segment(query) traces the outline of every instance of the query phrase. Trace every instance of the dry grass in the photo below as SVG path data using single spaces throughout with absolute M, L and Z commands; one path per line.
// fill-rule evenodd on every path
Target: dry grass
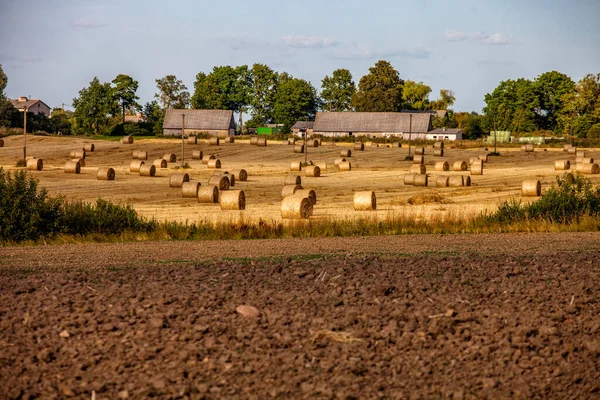
M 455 202 L 449 199 L 436 192 L 431 193 L 422 193 L 412 196 L 408 198 L 407 203 L 413 205 L 417 205 L 434 203 L 445 204 L 450 204 Z
M 314 343 L 325 339 L 340 343 L 349 343 L 360 342 L 363 340 L 358 338 L 353 337 L 351 333 L 339 331 L 320 330 L 318 331 L 310 331 L 311 335 L 311 342 Z

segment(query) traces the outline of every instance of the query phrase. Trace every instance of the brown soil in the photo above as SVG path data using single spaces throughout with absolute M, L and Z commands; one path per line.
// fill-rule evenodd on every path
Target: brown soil
M 223 242 L 173 242 L 0 248 L 0 397 L 15 398 L 260 398 L 598 398 L 600 394 L 600 256 L 597 233 L 579 234 L 525 234 L 450 236 L 426 236 Z M 241 316 L 256 311 L 241 304 L 258 308 L 259 317 Z

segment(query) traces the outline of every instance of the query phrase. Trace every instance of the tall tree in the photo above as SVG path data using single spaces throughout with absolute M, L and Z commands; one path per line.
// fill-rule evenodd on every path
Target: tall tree
M 532 81 L 521 78 L 517 80 L 510 80 L 502 81 L 494 91 L 485 95 L 486 106 L 484 108 L 485 119 L 484 123 L 489 130 L 493 130 L 495 124 L 498 130 L 508 130 L 516 132 L 528 132 L 536 129 L 536 110 L 539 106 L 538 98 Z
M 560 130 L 565 134 L 572 134 L 579 137 L 589 137 L 588 132 L 595 124 L 600 123 L 600 74 L 594 75 L 588 74 L 575 85 L 574 90 L 565 94 L 561 97 L 562 107 L 557 118 L 557 123 Z M 596 136 L 595 129 L 590 136 Z
M 299 120 L 306 118 L 310 120 L 314 119 L 317 110 L 319 106 L 319 101 L 316 90 L 310 83 L 304 80 L 291 77 L 284 73 L 280 75 L 273 110 L 273 115 L 277 123 L 283 123 L 283 133 L 289 132 L 291 127 Z
M 138 82 L 129 76 L 124 74 L 119 74 L 112 82 L 114 95 L 121 106 L 122 112 L 122 122 L 125 123 L 125 118 L 126 110 L 133 111 L 141 110 L 140 104 L 136 101 L 140 99 L 136 94 L 138 87 Z
M 250 94 L 251 120 L 247 121 L 247 126 L 256 127 L 273 121 L 273 112 L 278 80 L 278 74 L 265 64 L 253 64 L 251 72 L 252 84 Z
M 352 102 L 353 106 L 356 111 L 367 112 L 373 112 L 400 111 L 402 107 L 403 86 L 404 82 L 400 77 L 398 71 L 394 69 L 390 63 L 386 61 L 380 60 L 373 67 L 369 68 L 369 73 L 361 78 L 358 86 L 358 90 L 353 97 Z
M 453 105 L 456 99 L 453 91 L 446 89 L 441 89 L 438 99 L 431 104 L 432 109 L 439 110 L 446 110 Z
M 110 83 L 100 83 L 97 77 L 94 77 L 89 86 L 79 91 L 79 96 L 73 99 L 73 106 L 75 109 L 73 116 L 75 123 L 75 129 L 77 133 L 84 133 L 92 130 L 94 134 L 98 134 L 108 126 L 110 116 L 114 116 L 118 114 L 119 110 L 119 106 L 115 99 Z
M 210 74 L 199 73 L 194 84 L 195 91 L 192 97 L 192 107 L 197 108 L 220 109 L 232 110 L 238 112 L 249 104 L 250 92 L 252 83 L 250 71 L 246 65 L 234 67 L 228 66 L 216 66 Z
M 154 97 L 158 99 L 163 109 L 172 109 L 170 108 L 180 109 L 187 108 L 190 103 L 190 95 L 186 87 L 182 81 L 177 79 L 175 75 L 168 75 L 160 79 L 156 79 L 158 93 L 155 93 Z
M 158 136 L 162 134 L 162 128 L 165 112 L 161 108 L 156 100 L 151 101 L 153 102 L 147 102 L 144 106 L 142 110 L 142 114 L 146 122 L 147 123 L 152 126 L 152 130 L 154 135 Z
M 336 112 L 343 111 L 348 111 L 352 110 L 352 97 L 356 91 L 356 87 L 349 70 L 345 69 L 338 69 L 333 72 L 331 77 L 327 76 L 322 80 L 322 93 L 321 91 L 322 105 L 324 110 Z
M 410 80 L 406 80 L 403 89 L 403 93 L 404 107 L 411 110 L 425 110 L 431 108 L 428 98 L 431 92 L 431 88 L 427 85 L 422 82 L 417 82 Z
M 15 118 L 15 115 L 17 111 L 6 97 L 4 91 L 8 81 L 7 75 L 4 73 L 1 63 L 0 66 L 0 126 L 11 126 L 11 120 Z
M 562 96 L 573 91 L 575 83 L 566 75 L 556 71 L 551 71 L 543 74 L 537 77 L 534 82 L 535 91 L 538 98 L 539 105 L 539 109 L 537 113 L 539 122 L 538 125 L 544 129 L 553 130 L 557 130 L 558 126 L 557 119 L 563 106 Z

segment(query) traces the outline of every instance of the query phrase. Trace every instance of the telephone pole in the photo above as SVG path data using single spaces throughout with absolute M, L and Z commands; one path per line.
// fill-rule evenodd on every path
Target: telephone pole
M 184 147 L 185 139 L 184 141 L 185 123 L 185 114 L 182 113 L 182 129 L 181 136 L 182 134 L 181 151 L 181 167 L 183 170 L 184 164 Z
M 26 119 L 27 113 L 27 106 L 24 106 L 23 110 L 24 114 L 24 126 L 23 131 L 24 139 L 23 156 L 23 160 L 26 167 L 27 161 L 27 155 L 26 144 L 27 142 L 26 131 L 27 117 Z
M 409 114 L 409 149 L 408 155 L 410 159 L 411 156 L 411 147 L 412 129 L 412 114 Z

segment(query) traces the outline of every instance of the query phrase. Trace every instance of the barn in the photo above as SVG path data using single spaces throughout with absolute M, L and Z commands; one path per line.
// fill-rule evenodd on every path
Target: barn
M 185 115 L 185 126 L 184 131 L 185 135 L 192 136 L 200 134 L 208 134 L 212 136 L 223 138 L 235 135 L 236 127 L 232 110 L 210 110 L 188 109 L 167 109 L 165 115 L 163 125 L 163 132 L 164 136 L 181 136 L 182 128 L 182 116 Z
M 382 137 L 401 136 L 408 139 L 411 132 L 413 140 L 421 135 L 425 136 L 432 128 L 432 115 L 428 113 L 383 112 L 382 112 L 317 112 L 312 133 L 328 137 L 361 136 L 366 136 L 374 138 Z

